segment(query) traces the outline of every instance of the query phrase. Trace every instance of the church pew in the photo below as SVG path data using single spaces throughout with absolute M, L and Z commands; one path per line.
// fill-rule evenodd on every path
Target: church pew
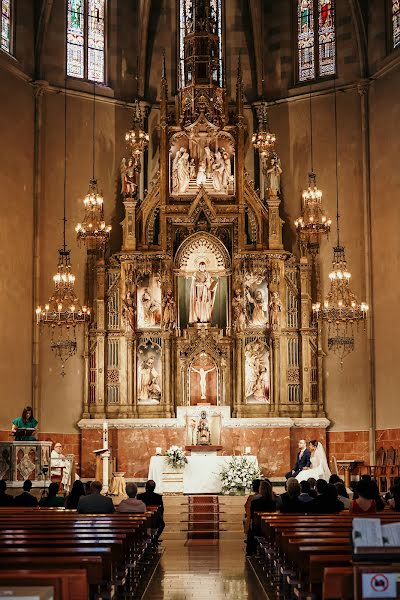
M 102 560 L 101 556 L 96 555 L 80 556 L 56 556 L 47 556 L 45 560 L 46 569 L 56 570 L 64 568 L 71 569 L 82 569 L 86 571 L 88 584 L 95 588 L 104 580 Z M 9 571 L 12 569 L 25 570 L 42 570 L 44 562 L 42 557 L 35 555 L 26 557 L 18 556 L 1 556 L 0 565 L 0 571 L 4 570 Z
M 352 600 L 354 597 L 353 570 L 353 566 L 340 566 L 334 567 L 330 566 L 324 568 L 322 596 L 323 600 Z
M 52 571 L 45 568 L 39 571 L 27 569 L 15 570 L 11 570 L 5 573 L 0 570 L 0 585 L 5 587 L 9 586 L 13 588 L 24 587 L 30 588 L 34 586 L 52 586 L 54 589 L 54 597 L 58 600 L 88 600 L 88 585 L 85 571 L 81 569 L 64 569 L 57 571 Z

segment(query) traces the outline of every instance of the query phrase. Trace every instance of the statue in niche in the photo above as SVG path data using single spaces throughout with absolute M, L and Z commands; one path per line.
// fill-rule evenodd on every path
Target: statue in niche
M 173 295 L 172 290 L 169 289 L 166 293 L 166 295 L 162 303 L 163 315 L 162 324 L 164 331 L 170 331 L 176 328 L 176 304 Z
M 181 148 L 181 149 L 177 151 L 173 160 L 172 167 L 172 189 L 173 193 L 178 193 L 179 191 L 178 170 L 178 162 L 184 150 L 184 148 Z
M 177 171 L 178 193 L 185 193 L 189 187 L 190 179 L 189 158 L 189 154 L 185 148 L 180 148 L 180 155 L 176 165 Z
M 143 313 L 143 326 L 153 327 L 158 324 L 159 324 L 160 318 L 159 303 L 152 299 L 152 298 L 148 288 L 145 288 L 141 297 L 141 301 Z
M 134 299 L 130 291 L 128 290 L 123 301 L 122 316 L 125 322 L 127 328 L 129 327 L 133 332 L 135 328 L 135 304 Z
M 236 333 L 242 333 L 246 326 L 246 301 L 242 294 L 241 290 L 239 288 L 235 290 L 235 295 L 232 301 L 233 324 L 233 328 Z
M 268 306 L 265 300 L 264 296 L 264 292 L 261 288 L 257 288 L 252 295 L 250 288 L 246 285 L 245 292 L 245 297 L 248 304 L 247 309 L 249 317 L 249 325 L 253 327 L 260 327 L 265 326 L 268 321 L 267 314 L 268 310 Z
M 210 179 L 212 178 L 213 171 L 213 167 L 214 159 L 211 151 L 208 145 L 204 149 L 206 168 L 206 177 Z
M 222 191 L 224 187 L 225 176 L 225 169 L 226 167 L 224 159 L 222 157 L 221 153 L 218 149 L 215 153 L 215 159 L 212 167 L 213 169 L 213 186 L 216 191 Z
M 121 177 L 121 192 L 124 197 L 129 198 L 135 198 L 137 193 L 136 175 L 136 171 L 133 159 L 134 158 L 130 157 L 127 164 L 125 158 L 122 159 L 120 167 Z
M 192 180 L 196 178 L 196 167 L 195 160 L 193 157 L 190 162 L 189 171 L 189 175 Z
M 200 161 L 196 180 L 196 184 L 199 186 L 204 185 L 206 182 L 206 165 L 204 161 Z
M 212 280 L 210 275 L 206 268 L 206 263 L 200 260 L 198 269 L 192 276 L 192 280 L 190 292 L 189 323 L 191 324 L 199 322 L 204 323 L 209 323 L 211 320 L 217 286 L 218 282 Z
M 153 355 L 149 354 L 139 368 L 138 379 L 138 399 L 143 401 L 154 400 L 159 401 L 161 396 L 160 378 L 158 373 L 154 366 L 155 359 Z
M 207 398 L 206 393 L 206 380 L 207 374 L 215 370 L 216 368 L 215 366 L 207 370 L 202 367 L 201 366 L 198 370 L 192 366 L 191 365 L 191 370 L 199 375 L 200 380 L 200 384 L 201 400 L 205 400 Z
M 197 429 L 197 445 L 211 445 L 211 434 L 206 413 L 206 411 L 201 411 L 201 417 L 198 424 Z
M 282 303 L 279 296 L 278 292 L 273 292 L 269 305 L 270 315 L 270 323 L 273 330 L 277 329 L 279 325 L 279 317 L 282 310 Z
M 281 175 L 282 173 L 281 162 L 279 158 L 276 154 L 273 154 L 270 159 L 269 167 L 268 165 L 268 161 L 266 161 L 266 165 L 265 173 L 267 185 L 267 189 L 271 195 L 276 196 L 280 192 L 281 184 Z
M 258 403 L 262 403 L 269 402 L 270 375 L 269 362 L 269 353 L 264 344 L 256 341 L 247 345 L 245 352 L 245 397 L 249 402 Z

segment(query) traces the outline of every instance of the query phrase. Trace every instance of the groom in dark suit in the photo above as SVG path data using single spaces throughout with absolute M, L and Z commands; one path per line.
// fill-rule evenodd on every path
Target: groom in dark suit
M 285 474 L 286 479 L 289 479 L 291 477 L 296 477 L 300 471 L 301 471 L 306 467 L 310 467 L 311 454 L 307 447 L 307 442 L 303 439 L 298 441 L 298 445 L 299 451 L 297 455 L 297 460 L 292 470 Z

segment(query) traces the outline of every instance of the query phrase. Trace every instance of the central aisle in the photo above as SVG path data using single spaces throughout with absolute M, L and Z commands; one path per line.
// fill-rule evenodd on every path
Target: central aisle
M 151 582 L 143 600 L 261 600 L 267 597 L 251 569 L 247 564 L 244 553 L 243 544 L 237 541 L 221 541 L 215 545 L 197 545 L 186 546 L 184 540 L 166 540 L 163 544 L 165 550 Z

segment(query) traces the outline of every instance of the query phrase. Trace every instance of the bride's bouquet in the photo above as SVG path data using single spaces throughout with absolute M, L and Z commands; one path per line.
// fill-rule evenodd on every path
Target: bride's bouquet
M 225 493 L 244 493 L 246 490 L 251 489 L 252 481 L 255 479 L 261 479 L 261 474 L 259 469 L 255 463 L 245 456 L 233 456 L 224 468 L 223 468 L 220 476 L 222 481 L 222 491 Z
M 182 448 L 173 444 L 166 452 L 165 457 L 168 465 L 172 468 L 176 470 L 182 469 L 188 461 Z

